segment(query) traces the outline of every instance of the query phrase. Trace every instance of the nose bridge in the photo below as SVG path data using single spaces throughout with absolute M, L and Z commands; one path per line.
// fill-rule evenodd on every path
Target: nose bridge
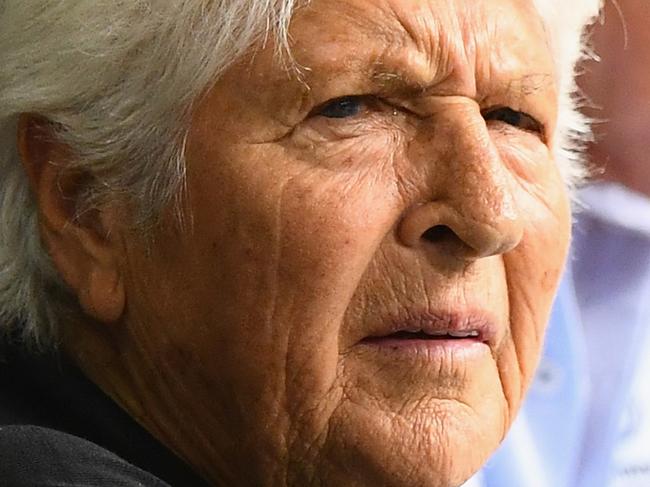
M 491 139 L 485 126 L 477 127 L 477 123 L 455 129 L 450 137 L 451 150 L 445 163 L 447 169 L 444 197 L 458 212 L 476 221 L 496 224 L 503 220 L 507 222 L 519 218 L 514 199 L 511 177 Z

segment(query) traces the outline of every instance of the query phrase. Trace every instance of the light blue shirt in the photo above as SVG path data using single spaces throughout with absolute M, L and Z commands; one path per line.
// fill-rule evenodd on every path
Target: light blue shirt
M 576 220 L 572 255 L 553 310 L 541 362 L 522 410 L 502 446 L 477 475 L 466 483 L 464 487 L 650 487 L 650 200 L 615 184 L 601 183 L 584 189 L 579 196 L 586 206 Z

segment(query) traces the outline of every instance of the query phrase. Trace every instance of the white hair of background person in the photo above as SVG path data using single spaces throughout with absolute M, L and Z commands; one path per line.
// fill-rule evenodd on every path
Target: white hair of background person
M 184 145 L 192 104 L 217 78 L 255 42 L 274 35 L 280 48 L 277 53 L 288 52 L 288 24 L 299 0 L 133 0 L 127 1 L 105 0 L 0 0 L 0 332 L 17 323 L 22 327 L 23 336 L 39 347 L 55 343 L 58 321 L 64 309 L 70 309 L 73 299 L 52 265 L 39 237 L 37 208 L 19 160 L 16 139 L 18 117 L 24 113 L 39 115 L 56 126 L 58 138 L 70 147 L 75 158 L 73 164 L 90 181 L 76 205 L 79 212 L 86 211 L 119 194 L 138 204 L 137 224 L 153 223 L 163 209 L 177 203 L 184 181 Z M 560 108 L 554 153 L 569 188 L 585 175 L 579 149 L 589 133 L 587 123 L 577 111 L 573 70 L 583 54 L 583 29 L 598 13 L 601 0 L 577 0 L 569 4 L 559 0 L 534 0 L 549 34 L 557 66 Z

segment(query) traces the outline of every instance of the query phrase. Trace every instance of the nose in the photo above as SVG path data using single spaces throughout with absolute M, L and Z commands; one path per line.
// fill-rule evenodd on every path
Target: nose
M 505 253 L 516 247 L 522 239 L 524 228 L 521 211 L 518 207 L 515 195 L 515 182 L 494 146 L 480 113 L 478 110 L 464 113 L 464 120 L 448 120 L 443 124 L 446 129 L 440 130 L 433 129 L 434 139 L 443 137 L 436 142 L 432 142 L 430 137 L 427 149 L 418 151 L 427 158 L 426 165 L 428 169 L 426 197 L 406 211 L 398 227 L 398 237 L 403 245 L 411 247 L 433 247 L 462 259 L 471 260 Z M 467 116 L 481 117 L 477 123 L 467 123 Z

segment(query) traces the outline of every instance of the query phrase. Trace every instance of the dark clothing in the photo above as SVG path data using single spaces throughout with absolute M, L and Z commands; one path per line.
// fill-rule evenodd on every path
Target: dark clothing
M 45 355 L 28 354 L 15 347 L 5 346 L 0 347 L 0 487 L 97 487 L 101 486 L 132 487 L 208 487 L 207 483 L 199 477 L 182 461 L 158 442 L 76 368 L 64 359 L 53 354 Z

